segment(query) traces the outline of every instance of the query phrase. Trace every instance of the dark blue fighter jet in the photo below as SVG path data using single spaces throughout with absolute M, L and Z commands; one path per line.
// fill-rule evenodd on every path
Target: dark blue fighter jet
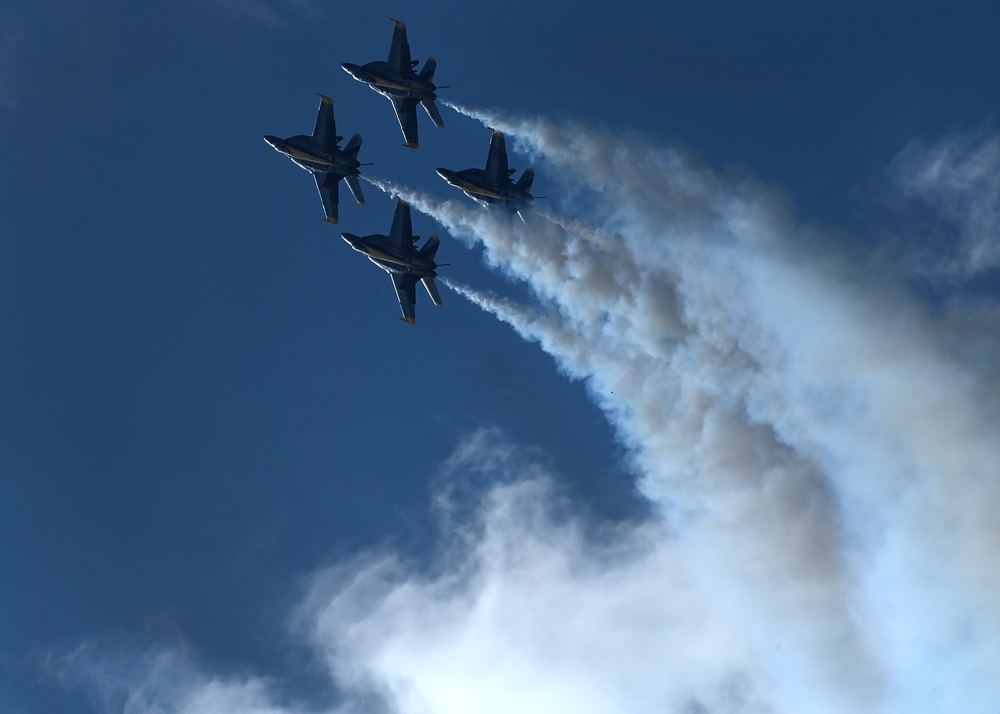
M 402 320 L 410 324 L 415 324 L 416 282 L 422 283 L 434 304 L 440 306 L 441 300 L 435 281 L 437 264 L 433 262 L 441 240 L 436 236 L 431 236 L 419 250 L 414 245 L 420 238 L 413 235 L 409 204 L 399 198 L 389 236 L 376 234 L 362 237 L 349 233 L 342 233 L 343 239 L 355 250 L 364 254 L 376 265 L 390 274 L 403 315 Z
M 358 179 L 360 162 L 356 158 L 362 142 L 361 134 L 356 134 L 342 150 L 339 144 L 343 137 L 337 135 L 332 100 L 327 96 L 320 94 L 321 100 L 313 135 L 297 135 L 284 139 L 269 135 L 264 137 L 265 141 L 276 150 L 286 155 L 296 164 L 313 174 L 325 210 L 327 222 L 338 224 L 339 189 L 337 184 L 342 177 L 359 204 L 363 205 L 365 201 Z
M 437 128 L 443 127 L 443 121 L 435 103 L 437 87 L 432 82 L 437 60 L 429 57 L 420 73 L 413 71 L 419 60 L 411 60 L 405 24 L 393 18 L 394 29 L 388 61 L 375 61 L 360 66 L 346 62 L 341 67 L 357 80 L 365 83 L 391 101 L 404 136 L 406 147 L 418 149 L 418 136 L 416 106 L 421 104 Z
M 516 170 L 508 168 L 504 133 L 493 130 L 485 169 L 472 168 L 456 171 L 438 167 L 437 173 L 451 185 L 460 189 L 468 196 L 486 207 L 499 206 L 518 212 L 529 204 L 534 198 L 529 191 L 534 179 L 534 170 L 528 167 L 516 183 L 510 179 Z

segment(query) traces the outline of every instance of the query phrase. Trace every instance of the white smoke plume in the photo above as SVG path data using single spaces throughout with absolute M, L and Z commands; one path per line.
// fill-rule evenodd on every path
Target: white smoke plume
M 378 179 L 369 179 L 437 219 L 457 238 L 484 246 L 487 263 L 528 285 L 536 299 L 526 306 L 450 281 L 445 283 L 553 354 L 562 369 L 585 383 L 627 444 L 641 490 L 658 508 L 658 520 L 594 533 L 585 517 L 563 514 L 543 472 L 493 431 L 480 432 L 463 443 L 443 468 L 445 481 L 478 472 L 494 485 L 470 519 L 443 517 L 451 546 L 429 567 L 418 568 L 389 553 L 373 554 L 318 574 L 296 617 L 347 702 L 335 712 L 675 712 L 679 714 L 994 712 L 1000 699 L 1000 437 L 995 337 L 980 336 L 977 350 L 965 351 L 966 335 L 982 326 L 977 315 L 935 317 L 910 295 L 903 272 L 844 249 L 836 234 L 797 222 L 783 199 L 747 175 L 715 172 L 684 153 L 641 138 L 456 108 L 512 135 L 536 161 L 548 195 L 569 197 L 527 214 L 527 225 L 461 200 L 444 200 Z M 127 712 L 215 714 L 240 708 L 277 714 L 306 711 L 280 702 L 269 682 L 252 677 L 226 681 L 191 675 L 155 678 L 129 688 Z
M 686 550 L 735 620 L 743 623 L 774 683 L 778 711 L 988 711 L 1000 697 L 1000 517 L 1000 445 L 995 366 L 962 358 L 954 327 L 929 318 L 893 272 L 839 251 L 835 236 L 797 223 L 782 200 L 750 177 L 718 175 L 677 150 L 653 146 L 640 138 L 456 108 L 518 138 L 524 149 L 550 166 L 542 180 L 591 194 L 586 213 L 555 221 L 535 220 L 530 230 L 453 202 L 414 202 L 457 235 L 483 241 L 489 263 L 526 282 L 544 303 L 541 310 L 526 310 L 464 288 L 459 290 L 545 347 L 571 374 L 585 379 L 632 449 L 642 488 L 683 535 Z

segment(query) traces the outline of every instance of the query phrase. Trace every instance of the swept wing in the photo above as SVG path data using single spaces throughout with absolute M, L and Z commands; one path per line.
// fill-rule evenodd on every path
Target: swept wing
M 509 172 L 507 154 L 505 146 L 505 135 L 501 132 L 493 131 L 485 171 L 490 180 L 494 182 L 497 187 L 505 187 L 509 181 Z
M 412 148 L 419 148 L 416 107 L 420 102 L 416 99 L 408 97 L 400 97 L 392 96 L 390 99 L 393 105 L 397 118 L 405 139 L 405 146 Z
M 388 62 L 389 71 L 398 75 L 403 76 L 410 74 L 412 71 L 412 65 L 409 45 L 407 39 L 406 24 L 393 18 L 394 27 L 392 40 Z
M 388 245 L 399 250 L 401 255 L 405 255 L 412 250 L 413 242 L 412 225 L 409 204 L 401 199 L 397 199 L 397 204 L 392 224 L 388 238 Z
M 324 151 L 330 152 L 337 149 L 337 142 L 339 138 L 336 133 L 336 127 L 332 100 L 327 96 L 319 94 L 321 101 L 313 134 L 314 139 Z
M 407 274 L 389 273 L 393 283 L 403 316 L 402 320 L 410 324 L 415 324 L 415 303 L 416 297 L 415 286 L 418 279 L 411 274 Z
M 326 220 L 331 223 L 336 224 L 339 222 L 339 189 L 338 184 L 339 176 L 332 173 L 325 173 L 321 174 L 313 174 L 316 182 L 317 188 L 323 204 L 326 215 Z

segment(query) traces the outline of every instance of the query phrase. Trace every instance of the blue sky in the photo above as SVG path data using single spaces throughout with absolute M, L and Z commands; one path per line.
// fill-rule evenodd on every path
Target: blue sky
M 0 206 L 0 475 L 0 712 L 254 712 L 597 711 L 986 711 L 995 694 L 1000 619 L 996 577 L 998 233 L 997 10 L 987 4 L 845 3 L 820 9 L 787 2 L 592 5 L 515 2 L 501 8 L 465 3 L 180 2 L 156 7 L 54 0 L 0 9 L 0 127 L 4 136 Z M 311 179 L 261 140 L 310 131 L 319 92 L 332 96 L 340 134 L 363 133 L 367 175 L 394 182 L 414 201 L 414 232 L 442 235 L 443 308 L 418 295 L 418 325 L 402 325 L 387 277 L 343 244 L 338 232 L 386 232 L 394 203 L 370 183 L 365 207 L 343 198 L 340 227 L 327 226 Z M 407 21 L 413 58 L 437 57 L 443 107 L 444 130 L 420 117 L 421 149 L 407 151 L 388 103 L 339 67 L 386 57 L 393 16 Z M 524 227 L 494 221 L 433 173 L 483 164 L 490 136 L 484 123 L 508 131 L 512 167 L 535 166 L 539 211 Z

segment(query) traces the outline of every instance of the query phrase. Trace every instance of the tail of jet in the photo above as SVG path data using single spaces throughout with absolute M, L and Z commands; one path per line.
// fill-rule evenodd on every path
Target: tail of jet
M 344 148 L 343 151 L 348 157 L 356 159 L 362 143 L 362 135 L 356 133 Z
M 433 76 L 436 70 L 436 59 L 431 56 L 426 62 L 418 76 L 421 79 L 429 81 L 433 81 Z
M 418 252 L 419 256 L 433 261 L 440 244 L 440 240 L 438 236 L 431 236 L 419 250 Z
M 527 168 L 519 179 L 516 184 L 517 188 L 526 192 L 529 192 L 535 176 L 535 171 L 531 168 Z

